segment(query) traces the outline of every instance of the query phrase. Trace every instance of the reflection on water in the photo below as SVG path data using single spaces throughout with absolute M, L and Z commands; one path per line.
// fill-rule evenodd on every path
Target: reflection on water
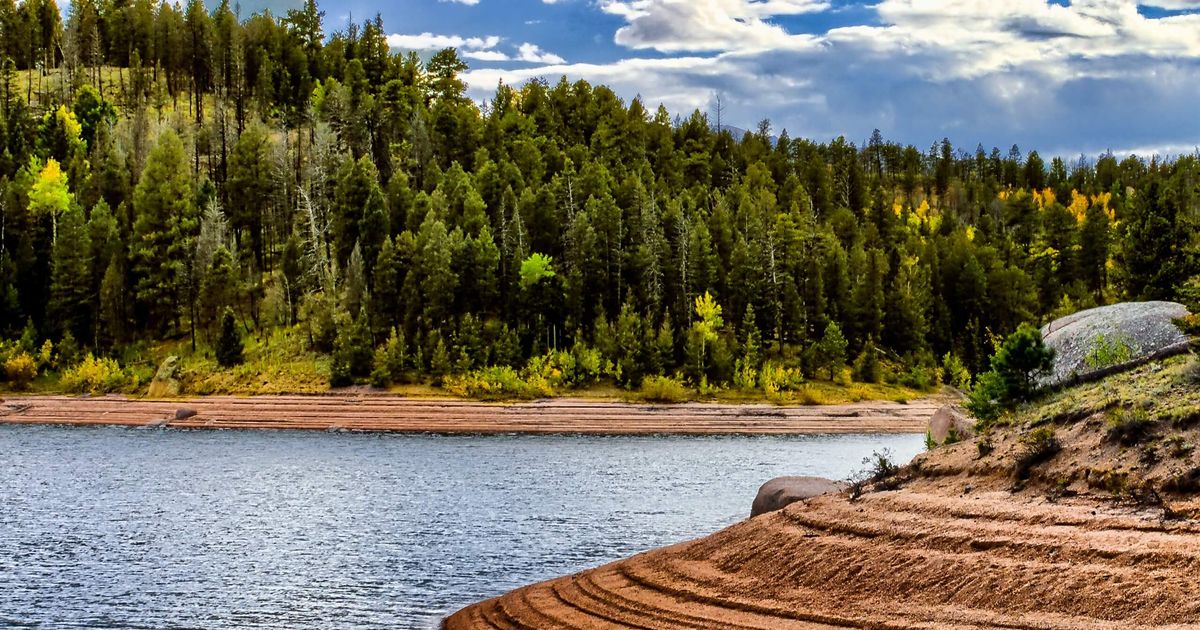
M 922 448 L 922 436 L 715 437 L 711 438 L 535 436 L 458 437 L 249 432 L 187 432 L 152 430 L 0 426 L 0 626 L 83 627 L 430 628 L 446 612 L 521 585 L 580 570 L 654 547 L 704 535 L 744 518 L 759 484 L 783 473 L 846 478 L 874 449 L 889 448 L 905 462 Z

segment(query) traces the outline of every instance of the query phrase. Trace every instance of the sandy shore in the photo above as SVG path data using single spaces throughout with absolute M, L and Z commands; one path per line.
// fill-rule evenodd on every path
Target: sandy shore
M 556 399 L 524 403 L 495 404 L 453 400 L 427 400 L 385 395 L 330 395 L 318 396 L 205 397 L 162 400 L 131 399 L 118 396 L 90 397 L 41 396 L 7 397 L 0 406 L 0 424 L 110 425 L 199 429 L 282 429 L 371 431 L 456 434 L 504 433 L 636 434 L 714 435 L 721 434 L 923 433 L 928 419 L 943 401 L 928 398 L 904 404 L 885 402 L 803 407 L 709 404 L 655 405 L 573 399 Z
M 743 522 L 706 538 L 647 553 L 586 572 L 528 587 L 462 610 L 445 621 L 445 630 L 489 628 L 711 628 L 1084 628 L 1193 627 L 1200 622 L 1200 525 L 1193 521 L 1165 523 L 1149 514 L 1103 502 L 1015 498 L 1001 489 L 962 494 L 960 483 L 920 483 L 897 491 L 874 493 L 852 502 L 845 496 L 826 496 Z

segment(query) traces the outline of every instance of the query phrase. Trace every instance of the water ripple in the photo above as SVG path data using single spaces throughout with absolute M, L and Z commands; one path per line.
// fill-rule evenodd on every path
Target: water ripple
M 458 437 L 250 432 L 193 432 L 0 426 L 0 627 L 95 628 L 431 628 L 445 612 L 510 589 L 714 531 L 743 518 L 758 485 L 772 476 L 799 473 L 844 478 L 874 449 L 890 446 L 904 460 L 921 449 L 921 436 L 821 436 L 797 438 L 512 436 Z

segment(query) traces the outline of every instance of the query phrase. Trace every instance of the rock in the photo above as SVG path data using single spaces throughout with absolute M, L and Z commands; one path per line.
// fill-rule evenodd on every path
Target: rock
M 1083 311 L 1051 322 L 1041 329 L 1044 340 L 1056 353 L 1053 372 L 1042 384 L 1049 386 L 1062 386 L 1098 378 L 1148 362 L 1188 351 L 1188 339 L 1172 321 L 1190 314 L 1182 304 L 1167 302 L 1139 302 L 1117 304 Z M 1127 360 L 1089 365 L 1088 357 L 1093 353 L 1101 336 L 1111 345 L 1128 347 Z
M 191 418 L 197 415 L 197 411 L 193 409 L 187 408 L 181 408 L 176 410 L 175 415 L 175 420 L 182 420 L 186 419 Z
M 930 419 L 927 428 L 928 433 L 932 440 L 940 445 L 946 442 L 952 428 L 960 441 L 974 435 L 975 421 L 966 411 L 955 405 L 941 407 Z
M 776 511 L 796 502 L 827 494 L 839 492 L 846 488 L 848 484 L 818 477 L 798 476 L 790 476 L 772 479 L 761 486 L 754 500 L 752 507 L 751 517 Z
M 172 354 L 166 358 L 158 369 L 150 385 L 148 393 L 149 397 L 156 398 L 179 396 L 180 391 L 180 384 L 176 377 L 179 368 L 180 358 Z

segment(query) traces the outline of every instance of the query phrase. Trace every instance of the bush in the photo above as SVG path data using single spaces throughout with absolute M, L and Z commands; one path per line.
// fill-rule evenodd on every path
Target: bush
M 1004 396 L 1004 386 L 999 374 L 993 371 L 989 371 L 980 375 L 974 386 L 971 390 L 964 405 L 976 418 L 980 425 L 986 426 L 997 419 L 1003 411 L 1002 400 Z
M 574 362 L 574 371 L 569 381 L 573 384 L 586 384 L 598 381 L 603 372 L 604 362 L 600 351 L 581 342 L 577 342 L 571 349 L 571 356 Z
M 805 385 L 805 379 L 801 370 L 794 368 L 787 368 L 772 362 L 767 362 L 760 371 L 759 378 L 761 386 L 765 394 L 769 397 L 782 393 L 799 391 Z
M 1014 472 L 1018 479 L 1027 479 L 1031 470 L 1035 466 L 1049 460 L 1061 450 L 1061 445 L 1052 426 L 1043 426 L 1025 435 L 1020 439 L 1021 449 L 1018 454 Z
M 81 362 L 63 372 L 60 381 L 60 386 L 65 392 L 78 393 L 103 394 L 122 390 L 130 384 L 130 380 L 115 359 L 104 357 L 98 358 L 89 352 Z
M 1109 440 L 1114 441 L 1124 446 L 1132 446 L 1141 442 L 1152 432 L 1155 422 L 1144 409 L 1118 409 L 1110 413 L 1106 426 L 1106 435 Z
M 642 397 L 647 401 L 661 403 L 678 403 L 685 402 L 691 398 L 692 393 L 680 379 L 663 376 L 652 376 L 643 380 L 640 392 Z
M 900 376 L 899 381 L 901 385 L 914 389 L 924 391 L 931 389 L 935 383 L 937 379 L 933 369 L 928 367 L 918 365 L 912 367 L 906 372 Z
M 5 361 L 4 366 L 5 376 L 15 390 L 26 389 L 38 374 L 37 362 L 26 352 L 19 352 Z
M 734 376 L 734 387 L 739 390 L 744 391 L 754 390 L 758 383 L 759 371 L 748 358 L 737 359 Z
M 1117 336 L 1110 337 L 1100 333 L 1093 342 L 1093 346 L 1085 358 L 1085 362 L 1088 367 L 1094 370 L 1098 370 L 1123 364 L 1131 360 L 1133 353 L 1131 346 L 1126 337 Z
M 454 375 L 446 377 L 443 382 L 444 389 L 456 396 L 480 399 L 490 399 L 533 398 L 551 396 L 555 391 L 546 388 L 544 379 L 535 384 L 522 379 L 516 370 L 508 366 L 486 367 L 463 375 Z
M 879 359 L 879 351 L 873 340 L 869 338 L 862 351 L 855 361 L 854 368 L 854 377 L 858 382 L 877 384 L 882 380 L 882 371 Z
M 57 355 L 55 363 L 58 367 L 63 368 L 75 365 L 80 360 L 80 348 L 78 343 L 70 331 L 67 331 L 60 341 L 57 347 Z
M 943 383 L 964 392 L 970 392 L 972 378 L 970 372 L 962 361 L 955 355 L 951 353 L 946 353 L 942 360 L 943 374 Z

